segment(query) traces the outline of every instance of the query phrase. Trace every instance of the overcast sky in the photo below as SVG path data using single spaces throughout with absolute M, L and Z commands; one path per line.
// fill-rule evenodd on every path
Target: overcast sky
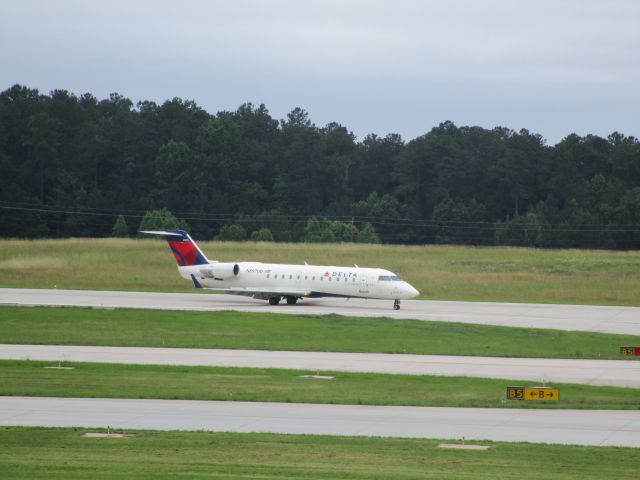
M 3 2 L 0 17 L 0 91 L 18 83 L 41 90 L 66 89 L 77 94 L 89 92 L 102 99 L 115 91 L 136 101 L 147 99 L 159 102 L 176 96 L 193 100 L 208 111 L 234 110 L 243 102 L 264 103 L 275 118 L 282 118 L 297 105 L 305 109 L 319 127 L 333 121 L 343 124 L 361 139 L 367 134 L 399 133 L 407 140 L 425 133 L 442 121 L 451 120 L 459 125 L 502 126 L 541 133 L 552 145 L 570 133 L 607 135 L 613 131 L 640 137 L 640 1 L 539 0 L 526 2 L 513 0 L 385 1 L 301 1 L 161 1 L 157 0 L 93 1 L 16 0 Z

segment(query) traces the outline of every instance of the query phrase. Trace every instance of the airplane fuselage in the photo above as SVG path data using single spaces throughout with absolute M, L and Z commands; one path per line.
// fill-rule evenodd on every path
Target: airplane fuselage
M 249 293 L 257 291 L 268 293 L 289 292 L 296 293 L 300 297 L 324 297 L 328 296 L 388 299 L 409 299 L 419 294 L 411 285 L 397 277 L 394 273 L 384 269 L 351 267 L 280 264 L 272 264 L 253 262 L 228 263 L 212 262 L 206 265 L 178 266 L 181 276 L 194 282 L 197 287 L 208 288 L 227 291 L 237 294 Z
M 177 229 L 164 231 L 141 231 L 141 233 L 164 236 L 176 261 L 181 276 L 191 281 L 196 288 L 204 288 L 223 291 L 230 294 L 247 296 L 259 299 L 268 300 L 270 304 L 276 305 L 285 298 L 288 304 L 295 304 L 299 299 L 308 298 L 329 297 L 394 299 L 394 309 L 400 309 L 400 300 L 415 297 L 419 292 L 392 272 L 378 268 L 361 268 L 356 265 L 350 267 L 280 264 L 269 264 L 257 262 L 221 262 L 208 260 L 186 231 Z

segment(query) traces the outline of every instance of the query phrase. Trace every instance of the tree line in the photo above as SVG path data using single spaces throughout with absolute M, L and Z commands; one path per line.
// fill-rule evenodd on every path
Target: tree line
M 101 101 L 90 94 L 77 95 L 58 89 L 48 95 L 18 84 L 0 93 L 0 233 L 4 237 L 110 236 L 120 215 L 127 233 L 135 235 L 146 213 L 166 208 L 198 238 L 214 238 L 240 226 L 246 238 L 262 229 L 261 238 L 267 238 L 266 229 L 275 241 L 357 241 L 358 235 L 385 243 L 443 243 L 548 247 L 636 249 L 640 246 L 640 141 L 617 132 L 606 137 L 571 134 L 552 147 L 539 134 L 500 127 L 487 129 L 444 122 L 416 138 L 405 142 L 399 134 L 369 135 L 359 141 L 345 126 L 335 123 L 317 127 L 302 108 L 293 109 L 283 120 L 274 119 L 264 105 L 242 104 L 237 110 L 208 113 L 193 101 L 176 98 L 158 104 L 150 101 L 134 102 L 116 93 Z

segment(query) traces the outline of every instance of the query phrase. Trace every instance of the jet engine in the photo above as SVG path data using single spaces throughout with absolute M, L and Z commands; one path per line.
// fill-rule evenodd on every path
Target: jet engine
M 238 275 L 240 271 L 239 265 L 235 263 L 215 263 L 210 265 L 209 267 L 212 272 L 215 279 L 226 279 Z

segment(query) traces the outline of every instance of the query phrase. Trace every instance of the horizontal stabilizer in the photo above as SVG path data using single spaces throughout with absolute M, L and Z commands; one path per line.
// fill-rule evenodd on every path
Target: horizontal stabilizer
M 180 231 L 139 231 L 139 233 L 154 235 L 168 236 L 175 237 L 182 237 L 183 233 Z

